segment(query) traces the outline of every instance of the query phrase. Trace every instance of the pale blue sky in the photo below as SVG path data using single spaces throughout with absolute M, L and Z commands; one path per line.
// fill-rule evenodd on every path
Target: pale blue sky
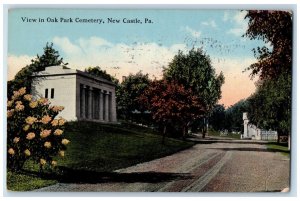
M 241 28 L 246 21 L 240 23 L 234 17 L 241 12 L 238 10 L 101 10 L 97 9 L 93 10 L 89 9 L 84 10 L 72 9 L 15 9 L 9 11 L 9 54 L 14 54 L 18 55 L 25 54 L 33 55 L 45 45 L 45 41 L 52 41 L 54 37 L 63 37 L 67 36 L 72 42 L 81 37 L 85 38 L 93 36 L 98 36 L 107 40 L 113 43 L 124 43 L 128 44 L 136 42 L 159 42 L 166 46 L 179 43 L 183 43 L 186 37 L 190 37 L 186 27 L 196 31 L 201 32 L 201 38 L 210 37 L 221 42 L 223 45 L 236 44 L 245 45 L 245 48 L 239 48 L 235 51 L 235 56 L 252 56 L 250 50 L 257 45 L 257 42 L 247 40 L 241 43 L 241 34 L 229 34 L 228 32 Z M 117 19 L 121 19 L 125 18 L 132 19 L 137 18 L 141 19 L 148 18 L 153 20 L 154 24 L 126 24 L 122 23 L 116 24 L 104 24 L 60 23 L 27 23 L 22 22 L 21 17 L 36 18 L 58 18 L 62 17 L 67 18 L 101 18 L 106 19 L 111 17 Z M 216 54 L 219 52 L 212 53 Z
M 75 9 L 14 9 L 9 11 L 8 24 L 8 50 L 9 80 L 22 67 L 26 64 L 37 54 L 42 54 L 42 49 L 47 42 L 54 42 L 54 48 L 58 50 L 65 61 L 69 63 L 71 68 L 83 69 L 88 66 L 100 66 L 118 78 L 129 73 L 134 73 L 141 70 L 145 73 L 149 73 L 152 78 L 161 76 L 162 67 L 167 65 L 179 50 L 187 51 L 193 47 L 203 47 L 212 60 L 213 65 L 217 72 L 224 71 L 226 82 L 223 88 L 223 99 L 221 103 L 228 105 L 248 96 L 255 88 L 253 82 L 248 79 L 249 73 L 241 73 L 245 68 L 255 61 L 251 49 L 263 44 L 261 41 L 251 41 L 247 38 L 241 37 L 247 27 L 247 21 L 243 19 L 246 13 L 238 10 L 149 10 L 127 10 Z M 59 23 L 47 22 L 41 23 L 23 22 L 22 17 L 39 19 L 56 18 L 60 21 L 61 17 L 66 19 L 71 18 L 103 19 L 105 24 L 85 23 Z M 134 24 L 122 23 L 123 18 L 130 19 L 139 18 L 143 23 Z M 113 24 L 106 22 L 108 18 L 121 19 L 120 23 Z M 144 18 L 151 19 L 153 23 L 144 23 Z

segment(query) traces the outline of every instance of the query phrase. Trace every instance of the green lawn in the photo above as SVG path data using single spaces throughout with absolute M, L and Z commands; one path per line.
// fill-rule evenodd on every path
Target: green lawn
M 277 152 L 281 152 L 284 155 L 290 157 L 290 151 L 288 149 L 287 144 L 279 144 L 272 142 L 271 142 L 267 144 L 267 149 L 271 151 Z
M 229 132 L 228 135 L 224 136 L 221 137 L 225 137 L 235 139 L 240 139 L 240 134 L 234 134 Z M 220 137 L 220 132 L 218 131 L 212 130 L 208 130 L 208 135 L 211 136 L 216 136 Z
M 8 172 L 7 177 L 7 185 L 9 190 L 20 191 L 26 191 L 50 185 L 59 182 L 92 182 L 95 175 L 110 173 L 114 170 L 127 167 L 132 165 L 168 155 L 190 147 L 195 143 L 168 138 L 167 137 L 164 145 L 161 144 L 161 136 L 157 133 L 150 129 L 129 124 L 112 125 L 106 124 L 100 124 L 88 122 L 73 122 L 68 125 L 65 132 L 65 136 L 71 141 L 66 152 L 64 159 L 58 159 L 58 169 L 54 172 L 48 172 L 41 175 L 38 174 L 38 167 L 29 162 L 25 166 L 23 173 L 14 173 Z
M 42 179 L 34 174 L 33 175 L 25 173 L 13 173 L 9 171 L 7 173 L 7 188 L 8 190 L 17 191 L 28 191 L 39 188 L 51 185 L 57 183 L 57 181 L 53 179 Z

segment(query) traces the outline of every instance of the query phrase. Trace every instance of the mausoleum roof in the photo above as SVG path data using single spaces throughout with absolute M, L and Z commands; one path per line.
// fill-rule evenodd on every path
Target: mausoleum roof
M 46 67 L 44 71 L 41 71 L 33 73 L 32 77 L 43 77 L 54 76 L 58 76 L 65 75 L 63 76 L 72 75 L 77 75 L 90 79 L 98 81 L 111 85 L 115 85 L 116 84 L 111 81 L 107 80 L 107 79 L 96 76 L 90 74 L 76 69 L 72 69 L 64 66 L 48 66 L 50 67 Z

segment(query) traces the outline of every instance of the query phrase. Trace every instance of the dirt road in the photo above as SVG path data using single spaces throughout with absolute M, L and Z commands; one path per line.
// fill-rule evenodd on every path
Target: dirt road
M 280 191 L 289 186 L 289 177 L 290 161 L 288 157 L 280 153 L 267 150 L 265 144 L 261 143 L 253 143 L 253 141 L 210 140 L 200 142 L 191 148 L 169 156 L 115 171 L 114 173 L 103 175 L 99 178 L 99 182 L 91 183 L 62 183 L 36 190 L 44 192 L 67 192 L 82 191 L 89 192 L 93 191 L 102 192 L 253 192 Z

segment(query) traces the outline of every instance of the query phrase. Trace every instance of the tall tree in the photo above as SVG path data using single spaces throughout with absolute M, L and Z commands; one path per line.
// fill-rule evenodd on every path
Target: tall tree
M 151 111 L 154 120 L 160 123 L 164 126 L 163 137 L 163 143 L 166 132 L 166 128 L 168 124 L 176 125 L 177 124 L 181 127 L 182 131 L 182 136 L 185 137 L 186 136 L 189 124 L 195 119 L 203 115 L 205 110 L 201 99 L 193 94 L 191 89 L 187 89 L 181 84 L 179 84 L 174 81 L 169 82 L 165 80 L 161 80 L 159 81 L 154 81 L 145 91 L 139 98 L 140 102 L 149 110 Z
M 252 111 L 250 115 L 253 121 L 264 127 L 268 128 L 276 129 L 279 135 L 284 134 L 290 136 L 291 124 L 291 110 L 292 68 L 292 13 L 287 11 L 261 11 L 253 10 L 248 12 L 245 18 L 249 18 L 248 28 L 244 36 L 248 37 L 252 40 L 257 39 L 263 40 L 267 45 L 253 49 L 254 53 L 258 61 L 247 68 L 247 70 L 251 70 L 251 76 L 259 75 L 260 80 L 256 92 L 249 100 Z
M 66 65 L 69 63 L 64 63 L 62 58 L 60 56 L 58 51 L 53 48 L 53 43 L 46 43 L 46 45 L 43 49 L 44 51 L 42 55 L 40 57 L 38 54 L 36 58 L 31 60 L 31 64 L 28 65 L 24 67 L 15 75 L 14 79 L 8 82 L 8 97 L 10 97 L 13 93 L 13 91 L 20 89 L 18 88 L 26 87 L 27 91 L 31 91 L 31 77 L 33 73 L 34 72 L 41 71 L 45 69 L 45 67 L 51 66 L 62 65 Z
M 120 116 L 120 114 L 126 119 L 132 119 L 134 111 L 143 112 L 146 110 L 143 105 L 139 103 L 138 97 L 142 94 L 143 94 L 145 89 L 148 87 L 151 82 L 151 81 L 148 76 L 148 74 L 143 74 L 140 70 L 139 72 L 135 74 L 131 74 L 125 78 L 118 88 L 116 94 L 117 98 L 118 112 Z
M 206 111 L 206 116 L 208 116 L 214 106 L 221 97 L 221 87 L 225 79 L 222 72 L 218 75 L 216 73 L 214 68 L 212 67 L 210 57 L 201 49 L 196 49 L 192 48 L 186 55 L 181 51 L 178 52 L 168 66 L 164 71 L 164 78 L 169 81 L 173 80 L 182 85 L 187 89 L 191 89 L 192 93 L 203 100 L 204 107 Z M 204 138 L 206 132 L 204 128 L 203 136 Z

